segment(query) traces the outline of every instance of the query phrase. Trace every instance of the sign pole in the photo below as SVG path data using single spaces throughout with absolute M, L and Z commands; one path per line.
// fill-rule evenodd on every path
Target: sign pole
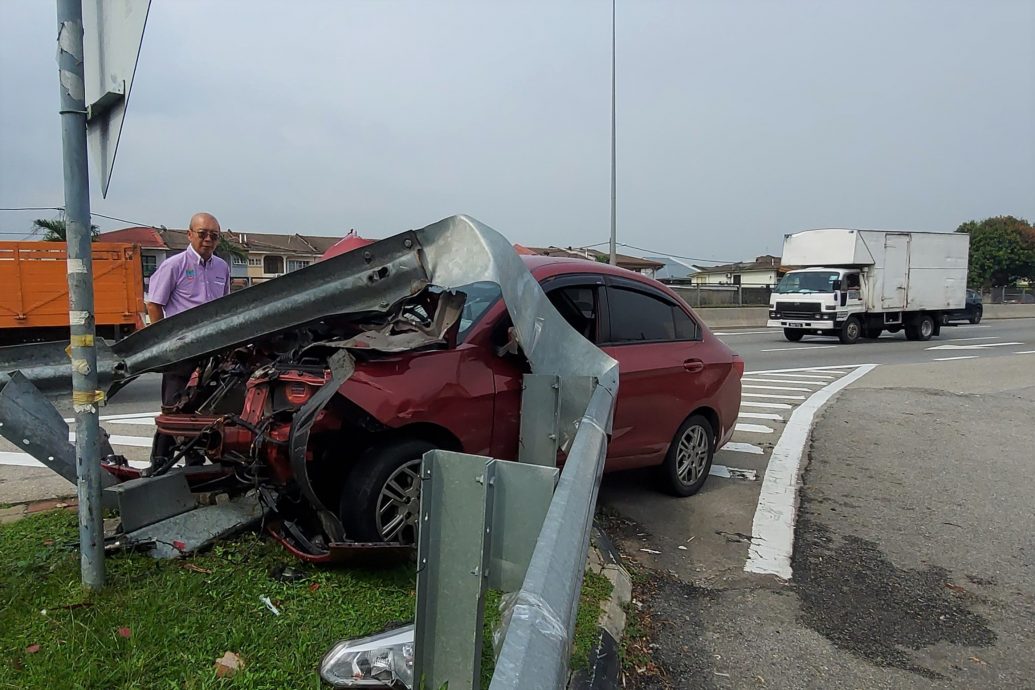
M 104 395 L 98 391 L 95 333 L 91 238 L 91 221 L 87 151 L 87 126 L 83 58 L 83 28 L 81 0 L 57 0 L 59 80 L 63 159 L 65 212 L 69 298 L 70 346 L 73 391 L 72 398 L 76 428 L 77 487 L 82 584 L 90 590 L 104 587 L 104 544 L 99 451 L 100 430 L 97 407 Z

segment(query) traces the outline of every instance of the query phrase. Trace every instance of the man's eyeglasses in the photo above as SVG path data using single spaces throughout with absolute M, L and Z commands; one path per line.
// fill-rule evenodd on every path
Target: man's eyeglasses
M 217 231 L 199 230 L 192 231 L 202 240 L 211 239 L 214 241 L 219 241 L 221 233 Z

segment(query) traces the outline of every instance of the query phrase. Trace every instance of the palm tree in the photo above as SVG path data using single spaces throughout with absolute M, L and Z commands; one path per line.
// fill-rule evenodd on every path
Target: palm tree
M 34 234 L 40 231 L 45 231 L 42 241 L 53 241 L 66 242 L 66 222 L 63 217 L 56 219 L 37 219 L 33 221 Z M 99 227 L 95 225 L 91 225 L 91 239 L 95 241 L 99 234 Z
M 235 258 L 241 263 L 247 263 L 248 253 L 247 249 L 241 244 L 232 239 L 228 233 L 221 233 L 221 240 L 215 249 L 214 254 L 224 260 L 228 265 L 232 265 Z

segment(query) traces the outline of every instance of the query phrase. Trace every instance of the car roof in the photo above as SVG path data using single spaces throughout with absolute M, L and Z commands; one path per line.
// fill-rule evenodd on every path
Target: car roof
M 654 283 L 653 279 L 630 270 L 592 260 L 566 257 L 554 257 L 538 255 L 522 255 L 521 258 L 531 272 L 538 275 L 545 274 L 554 275 L 564 273 L 593 273 L 610 275 L 629 278 Z

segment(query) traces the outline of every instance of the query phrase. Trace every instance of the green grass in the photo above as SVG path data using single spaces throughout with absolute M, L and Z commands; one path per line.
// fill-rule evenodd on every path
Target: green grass
M 0 689 L 59 688 L 175 688 L 191 690 L 207 688 L 321 688 L 317 668 L 322 656 L 340 639 L 361 637 L 412 620 L 415 599 L 413 566 L 382 570 L 316 568 L 298 562 L 275 543 L 247 534 L 186 561 L 157 561 L 147 556 L 123 554 L 106 559 L 108 587 L 94 594 L 81 589 L 78 552 L 72 546 L 77 540 L 77 516 L 73 510 L 35 514 L 0 529 Z M 587 572 L 583 585 L 571 662 L 572 668 L 586 666 L 595 639 L 600 603 L 610 595 L 611 585 L 607 578 Z M 487 688 L 494 664 L 491 632 L 500 620 L 498 591 L 486 595 L 482 684 Z M 216 679 L 212 666 L 228 650 L 243 657 L 246 669 L 231 679 Z M 287 564 L 307 574 L 302 582 L 280 583 L 269 576 L 270 570 Z M 259 599 L 266 595 L 282 613 L 275 617 Z M 120 628 L 129 628 L 130 638 L 120 637 Z M 39 644 L 37 653 L 26 651 Z
M 0 529 L 0 688 L 320 688 L 317 667 L 321 658 L 337 640 L 371 634 L 397 622 L 413 620 L 414 577 L 411 565 L 388 570 L 320 569 L 300 564 L 278 546 L 248 534 L 186 561 L 212 574 L 189 571 L 181 561 L 157 561 L 143 555 L 122 555 L 106 559 L 108 587 L 98 593 L 84 592 L 79 584 L 79 554 L 67 546 L 77 540 L 76 513 L 59 511 L 29 517 Z M 215 678 L 213 663 L 228 650 L 245 658 L 246 670 L 227 681 Z M 307 580 L 286 585 L 269 578 L 269 569 L 284 563 L 305 571 Z M 275 617 L 258 598 L 269 595 L 282 613 Z M 124 626 L 132 635 L 126 640 L 117 633 Z M 31 645 L 41 646 L 36 654 L 25 652 Z

